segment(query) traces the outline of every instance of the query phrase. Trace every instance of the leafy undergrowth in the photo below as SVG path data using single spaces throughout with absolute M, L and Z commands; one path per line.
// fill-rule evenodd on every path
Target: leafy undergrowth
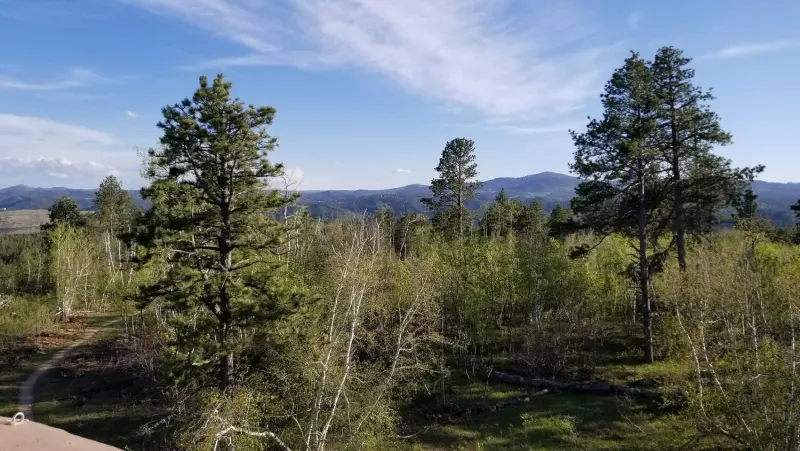
M 662 361 L 648 364 L 626 364 L 626 363 L 602 365 L 594 369 L 593 378 L 621 384 L 630 384 L 642 381 L 654 381 L 657 385 L 665 387 L 673 387 L 683 385 L 685 381 L 693 376 L 693 371 L 688 361 L 684 363 L 676 361 Z
M 130 349 L 130 342 L 118 331 L 117 326 L 101 332 L 99 337 L 88 344 L 78 348 L 56 368 L 47 373 L 36 386 L 34 413 L 37 421 L 65 430 L 73 434 L 125 449 L 150 449 L 147 426 L 163 413 L 153 381 L 144 374 L 136 360 L 137 354 Z
M 520 387 L 457 377 L 452 380 L 445 409 L 433 398 L 419 399 L 401 411 L 404 426 L 401 432 L 408 437 L 403 448 L 419 451 L 460 450 L 676 450 L 716 450 L 735 449 L 715 438 L 698 436 L 696 426 L 680 412 L 663 408 L 653 403 L 612 396 L 532 392 Z M 140 362 L 133 360 L 138 354 L 120 331 L 121 323 L 100 332 L 90 343 L 79 348 L 57 368 L 52 369 L 37 385 L 35 412 L 37 421 L 64 429 L 74 434 L 129 450 L 155 449 L 147 429 L 165 415 L 155 384 L 142 373 Z M 623 383 L 652 378 L 665 388 L 674 385 L 686 376 L 686 366 L 673 361 L 645 365 L 622 359 L 610 359 L 592 370 L 590 378 Z
M 737 449 L 723 438 L 699 434 L 694 419 L 675 405 L 664 406 L 651 400 L 635 399 L 620 396 L 553 392 L 530 392 L 529 388 L 480 380 L 485 369 L 472 372 L 472 379 L 454 373 L 444 407 L 439 398 L 430 396 L 415 401 L 400 412 L 405 426 L 402 433 L 409 436 L 409 448 L 416 450 L 616 450 L 630 451 L 681 450 L 725 450 Z M 602 342 L 589 344 L 593 362 L 582 366 L 577 358 L 557 372 L 535 376 L 566 381 L 591 380 L 661 389 L 670 392 L 685 385 L 692 376 L 691 363 L 677 360 L 666 360 L 648 364 L 641 363 L 639 338 L 634 334 L 609 333 Z M 526 375 L 525 362 L 501 356 L 492 356 L 492 366 L 497 370 Z
M 693 423 L 679 412 L 661 407 L 654 403 L 607 395 L 588 395 L 567 393 L 527 392 L 525 388 L 508 385 L 461 380 L 454 382 L 447 403 L 450 407 L 442 411 L 432 399 L 417 403 L 403 412 L 412 449 L 419 450 L 658 450 L 716 450 L 733 449 L 716 437 L 700 437 Z M 671 381 L 683 373 L 680 365 L 669 363 L 647 365 L 614 365 L 598 368 L 597 373 L 609 376 L 609 380 L 624 382 L 646 378 Z

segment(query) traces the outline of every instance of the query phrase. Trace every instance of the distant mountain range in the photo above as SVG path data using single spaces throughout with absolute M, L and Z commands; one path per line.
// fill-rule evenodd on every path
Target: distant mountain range
M 396 213 L 413 212 L 425 212 L 424 208 L 419 199 L 431 195 L 427 185 L 414 184 L 396 188 L 380 190 L 329 190 L 301 191 L 300 204 L 308 206 L 314 216 L 328 219 L 350 212 L 373 212 L 383 205 L 390 206 Z M 485 181 L 475 198 L 469 204 L 470 208 L 477 209 L 482 205 L 491 202 L 500 190 L 504 189 L 509 196 L 527 202 L 538 198 L 548 212 L 558 204 L 568 205 L 579 179 L 567 175 L 550 172 L 544 172 L 517 178 L 497 178 Z M 47 209 L 55 200 L 65 195 L 74 199 L 82 209 L 91 209 L 95 190 L 57 187 L 51 188 L 34 188 L 22 185 L 0 189 L 0 210 Z M 756 181 L 752 186 L 759 198 L 761 212 L 778 224 L 789 225 L 795 222 L 789 207 L 800 199 L 800 183 L 780 183 Z M 137 191 L 130 191 L 138 205 L 144 205 Z

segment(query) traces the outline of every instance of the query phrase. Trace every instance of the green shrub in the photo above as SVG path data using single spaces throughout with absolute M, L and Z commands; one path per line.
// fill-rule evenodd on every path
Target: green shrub
M 36 335 L 46 330 L 51 330 L 56 326 L 54 312 L 55 302 L 51 299 L 46 297 L 22 296 L 0 296 L 0 352 L 11 348 L 25 336 L 30 335 Z

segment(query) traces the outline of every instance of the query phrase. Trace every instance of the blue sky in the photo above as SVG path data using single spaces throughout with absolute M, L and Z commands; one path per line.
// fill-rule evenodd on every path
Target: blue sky
M 796 107 L 800 102 L 800 1 L 673 1 L 377 0 L 0 0 L 0 179 L 0 185 L 95 187 L 104 175 L 114 173 L 130 188 L 140 187 L 138 150 L 157 144 L 160 108 L 193 94 L 200 74 L 224 73 L 233 84 L 234 94 L 248 103 L 274 106 L 278 113 L 272 131 L 281 145 L 272 158 L 284 162 L 293 178 L 302 180 L 301 189 L 383 188 L 430 181 L 445 141 L 462 136 L 475 140 L 481 178 L 524 175 L 545 171 L 567 172 L 573 149 L 567 130 L 585 127 L 586 117 L 600 114 L 599 93 L 613 70 L 633 48 L 649 59 L 660 45 L 677 45 L 693 58 L 699 85 L 713 87 L 718 99 L 712 104 L 735 143 L 718 151 L 740 165 L 766 164 L 765 180 L 800 181 Z

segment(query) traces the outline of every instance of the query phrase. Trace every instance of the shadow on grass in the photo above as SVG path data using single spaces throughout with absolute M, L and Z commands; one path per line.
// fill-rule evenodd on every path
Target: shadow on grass
M 400 413 L 406 426 L 405 434 L 416 434 L 412 441 L 418 450 L 561 450 L 584 449 L 646 450 L 677 449 L 692 439 L 696 430 L 688 419 L 673 415 L 651 402 L 637 402 L 630 399 L 611 396 L 559 393 L 540 394 L 531 396 L 519 387 L 501 384 L 486 386 L 481 383 L 470 384 L 459 381 L 451 389 L 448 408 L 444 409 L 431 398 L 416 400 Z M 503 401 L 518 400 L 527 396 L 528 400 L 521 404 L 503 405 Z
M 81 320 L 85 323 L 87 327 L 99 327 L 104 325 L 112 321 L 117 320 L 121 320 L 121 316 L 116 314 L 94 314 L 81 317 Z M 121 324 L 115 324 L 117 325 L 110 326 L 103 330 L 97 333 L 103 333 L 104 330 L 111 332 L 118 333 L 120 329 Z
M 121 448 L 133 450 L 151 449 L 148 435 L 143 428 L 160 416 L 156 393 L 152 383 L 131 365 L 122 361 L 121 357 L 126 351 L 121 337 L 109 337 L 77 348 L 59 367 L 54 368 L 41 378 L 36 387 L 33 413 L 36 421 L 65 430 L 73 434 Z
M 10 417 L 18 411 L 19 387 L 25 380 L 37 367 L 51 358 L 56 350 L 43 350 L 31 345 L 24 345 L 9 349 L 4 349 L 4 354 L 0 359 L 0 416 Z

